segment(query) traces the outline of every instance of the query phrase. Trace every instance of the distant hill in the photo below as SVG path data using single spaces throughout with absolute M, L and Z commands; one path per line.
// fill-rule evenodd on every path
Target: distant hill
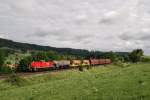
M 0 38 L 0 48 L 3 48 L 16 50 L 27 51 L 27 50 L 36 51 L 53 51 L 57 52 L 61 54 L 65 54 L 78 55 L 82 55 L 80 54 L 85 55 L 89 53 L 89 51 L 87 50 L 79 49 L 65 48 L 59 48 L 47 46 L 43 46 L 34 44 L 24 43 L 16 42 L 11 40 L 5 39 Z
M 98 51 L 94 52 L 94 53 L 87 50 L 81 49 L 64 48 L 59 48 L 47 46 L 43 46 L 34 44 L 24 43 L 16 42 L 11 40 L 0 38 L 0 48 L 4 48 L 8 50 L 9 52 L 12 51 L 13 53 L 14 49 L 16 52 L 17 50 L 20 51 L 29 51 L 27 50 L 34 51 L 54 51 L 60 54 L 65 54 L 78 56 L 83 57 L 88 57 L 89 55 L 93 55 L 95 58 L 95 54 L 98 58 L 99 57 L 104 53 L 107 53 L 105 52 Z M 125 52 L 116 52 L 120 55 L 126 55 L 129 53 Z

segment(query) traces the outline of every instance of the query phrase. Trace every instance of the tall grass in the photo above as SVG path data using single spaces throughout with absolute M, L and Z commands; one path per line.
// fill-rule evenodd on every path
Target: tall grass
M 4 82 L 0 81 L 0 100 L 53 100 L 150 100 L 150 79 L 149 81 L 150 73 L 150 64 L 146 63 L 141 63 L 139 64 L 132 64 L 131 63 L 129 67 L 122 67 L 114 65 L 109 65 L 105 67 L 101 67 L 103 66 L 92 68 L 92 69 L 81 72 L 77 70 L 72 70 L 61 72 L 51 72 L 44 75 L 37 75 L 30 77 L 26 78 L 26 79 L 29 83 L 23 86 L 19 87 L 12 84 L 9 84 L 9 82 Z M 16 78 L 13 80 L 17 80 Z
M 4 80 L 6 82 L 12 85 L 17 86 L 22 86 L 26 84 L 27 82 L 27 80 L 21 77 L 15 73 L 11 73 L 8 77 L 8 78 Z

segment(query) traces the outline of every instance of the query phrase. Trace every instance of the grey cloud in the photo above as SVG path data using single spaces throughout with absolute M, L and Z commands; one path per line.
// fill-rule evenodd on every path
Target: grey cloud
M 38 37 L 43 37 L 51 35 L 49 34 L 51 33 L 41 32 L 36 32 L 38 33 L 33 34 Z
M 4 37 L 22 42 L 26 42 L 52 46 L 60 47 L 83 48 L 91 50 L 92 49 L 107 51 L 113 50 L 126 51 L 139 47 L 143 47 L 146 52 L 150 54 L 148 41 L 150 40 L 150 30 L 146 31 L 146 32 L 141 30 L 145 28 L 149 28 L 150 24 L 150 17 L 149 10 L 150 2 L 147 0 L 140 0 L 142 1 L 136 0 L 12 0 L 0 0 L 0 33 L 8 33 L 6 34 L 0 34 L 0 37 Z M 124 30 L 129 30 L 125 33 Z
M 114 22 L 115 20 L 116 22 L 116 16 L 117 18 L 116 13 L 117 12 L 105 12 L 103 16 L 101 17 L 99 22 L 102 23 L 106 24 L 110 24 Z
M 39 29 L 38 31 L 32 34 L 28 34 L 31 35 L 29 36 L 42 38 L 47 37 L 52 37 L 57 40 L 60 41 L 64 41 L 79 42 L 83 42 L 88 40 L 92 38 L 94 35 L 88 34 L 80 34 L 72 32 L 72 34 L 69 30 L 65 29 L 67 30 L 63 29 L 60 29 L 46 30 Z M 28 38 L 28 35 L 27 36 Z
M 126 48 L 128 50 L 132 50 L 136 48 L 140 48 L 144 49 L 146 54 L 150 54 L 148 53 L 150 49 L 149 41 L 150 43 L 150 36 L 149 31 L 150 33 L 149 29 L 138 29 L 136 30 L 129 30 L 125 32 L 121 33 L 123 34 L 118 35 L 118 38 L 120 42 L 119 41 L 118 47 L 122 48 L 122 49 Z M 122 45 L 124 46 L 121 46 Z
M 85 35 L 79 35 L 74 37 L 74 40 L 78 42 L 86 40 L 92 38 L 92 35 L 91 34 L 87 34 Z
M 119 37 L 121 39 L 126 41 L 133 40 L 137 40 L 146 41 L 150 41 L 150 31 L 146 32 L 139 32 L 135 33 L 129 32 L 122 33 Z
M 47 37 L 51 36 L 56 37 L 62 37 L 68 35 L 69 32 L 67 30 L 63 29 L 54 29 L 48 30 L 50 29 L 45 30 L 41 29 L 38 29 L 32 34 L 27 35 L 28 38 L 28 36 L 39 37 Z
M 132 36 L 129 34 L 124 33 L 122 34 L 118 37 L 122 40 L 131 40 L 136 36 Z
M 71 35 L 65 35 L 63 38 L 62 36 L 60 37 L 61 36 L 57 37 L 57 40 L 62 41 L 66 41 L 75 42 L 79 42 L 77 43 L 81 42 L 90 41 L 90 39 L 93 37 L 89 34 L 90 35 L 84 35 L 80 34 L 82 35 L 77 35 L 77 36 L 73 34 Z

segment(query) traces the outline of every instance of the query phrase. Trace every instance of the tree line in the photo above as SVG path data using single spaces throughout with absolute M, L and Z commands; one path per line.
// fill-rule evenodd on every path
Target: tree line
M 21 71 L 25 71 L 29 70 L 27 69 L 29 65 L 30 65 L 32 61 L 39 61 L 44 60 L 42 61 L 59 60 L 66 60 L 83 59 L 93 59 L 108 58 L 112 60 L 114 62 L 119 62 L 117 61 L 124 62 L 130 62 L 135 63 L 143 61 L 148 62 L 150 61 L 150 59 L 146 58 L 144 58 L 144 51 L 141 49 L 136 49 L 131 52 L 129 53 L 108 52 L 102 53 L 103 52 L 92 51 L 90 52 L 86 55 L 82 55 L 78 56 L 78 55 L 61 54 L 54 51 L 34 51 L 30 52 L 30 55 L 25 57 L 24 57 L 18 61 L 17 62 L 18 58 L 16 56 L 16 62 L 14 63 L 20 66 L 18 70 Z M 11 63 L 5 62 L 8 55 L 9 55 L 4 49 L 0 49 L 0 72 L 7 71 L 11 70 L 6 66 L 6 64 L 10 64 Z

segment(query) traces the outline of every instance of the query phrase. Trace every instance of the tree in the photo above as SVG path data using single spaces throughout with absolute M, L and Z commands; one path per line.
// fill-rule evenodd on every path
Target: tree
M 114 52 L 110 52 L 103 54 L 103 58 L 108 58 L 112 60 L 113 62 L 122 61 L 123 59 L 123 57 L 122 57 L 116 53 Z
M 46 52 L 46 53 L 48 60 L 57 60 L 61 59 L 61 56 L 57 53 L 53 51 L 50 51 Z
M 129 56 L 130 57 L 130 61 L 134 63 L 136 63 L 140 61 L 141 61 L 142 56 L 144 55 L 144 51 L 141 49 L 136 49 L 132 51 Z
M 47 53 L 45 52 L 37 52 L 32 55 L 33 57 L 34 62 L 35 61 L 39 61 L 43 60 L 47 61 L 48 59 Z
M 28 56 L 20 60 L 18 69 L 19 71 L 23 71 L 24 72 L 29 71 L 29 67 L 32 61 L 32 57 L 30 56 Z
M 4 56 L 4 52 L 1 48 L 0 51 L 0 72 L 2 68 L 5 60 Z

